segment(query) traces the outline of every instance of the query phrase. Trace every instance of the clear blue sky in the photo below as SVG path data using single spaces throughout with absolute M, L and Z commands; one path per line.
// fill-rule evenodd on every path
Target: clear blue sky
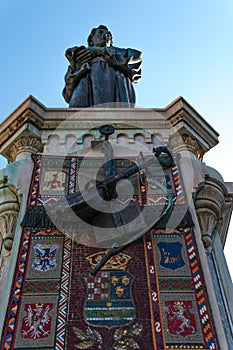
M 220 143 L 204 159 L 208 165 L 215 167 L 223 176 L 226 181 L 233 181 L 232 151 L 233 145 L 232 127 L 233 75 L 233 0 L 120 0 L 116 1 L 44 0 L 37 1 L 25 0 L 1 0 L 0 5 L 0 40 L 1 44 L 0 87 L 0 122 L 5 119 L 30 93 L 48 107 L 67 107 L 61 95 L 67 63 L 64 52 L 68 47 L 85 43 L 91 28 L 100 24 L 106 24 L 112 32 L 115 46 L 138 48 L 143 52 L 143 77 L 136 87 L 137 105 L 143 107 L 164 107 L 181 94 L 220 134 Z M 225 253 L 233 269 L 233 258 L 229 237 Z M 4 167 L 5 162 L 0 159 L 0 167 Z M 233 237 L 233 228 L 229 233 Z

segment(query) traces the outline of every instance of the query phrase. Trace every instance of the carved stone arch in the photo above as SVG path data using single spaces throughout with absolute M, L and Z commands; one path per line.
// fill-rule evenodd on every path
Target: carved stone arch
M 146 139 L 144 133 L 135 133 L 134 136 L 134 141 L 142 144 L 146 144 Z
M 67 134 L 65 138 L 65 148 L 66 152 L 74 152 L 76 150 L 77 144 L 77 136 L 73 134 Z
M 90 147 L 91 147 L 91 141 L 93 141 L 95 139 L 93 135 L 90 133 L 88 134 L 84 134 L 82 137 L 82 141 L 83 147 L 84 149 Z
M 48 137 L 46 148 L 46 151 L 49 153 L 56 153 L 60 151 L 60 136 L 57 134 L 50 134 Z
M 117 136 L 117 143 L 123 145 L 128 144 L 129 142 L 129 138 L 128 134 L 124 133 L 119 133 Z
M 155 148 L 159 147 L 164 145 L 164 139 L 162 134 L 160 133 L 155 133 L 151 134 L 151 137 L 152 149 Z

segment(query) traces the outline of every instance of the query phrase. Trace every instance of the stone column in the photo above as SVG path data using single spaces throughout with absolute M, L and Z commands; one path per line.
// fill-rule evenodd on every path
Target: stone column
M 219 309 L 220 314 L 226 337 L 228 343 L 228 347 L 222 347 L 225 349 L 233 349 L 233 340 L 232 336 L 233 326 L 233 284 L 228 269 L 223 250 L 224 245 L 226 238 L 232 210 L 233 206 L 233 187 L 231 183 L 227 184 L 216 170 L 210 167 L 206 167 L 207 172 L 204 180 L 200 186 L 197 189 L 194 200 L 198 219 L 202 236 L 202 240 L 205 248 L 206 256 L 211 274 L 213 286 Z
M 19 208 L 19 204 L 18 199 L 13 187 L 11 187 L 8 183 L 7 177 L 3 177 L 5 178 L 0 182 L 0 301 L 5 288 L 7 273 L 9 266 L 9 264 L 14 237 L 16 227 L 17 223 Z

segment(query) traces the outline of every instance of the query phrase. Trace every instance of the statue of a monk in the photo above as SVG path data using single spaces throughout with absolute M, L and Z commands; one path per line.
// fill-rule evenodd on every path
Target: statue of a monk
M 68 70 L 65 76 L 65 86 L 63 90 L 63 95 L 70 108 L 75 107 L 80 107 L 82 108 L 106 104 L 113 107 L 115 102 L 117 107 L 134 107 L 135 103 L 135 93 L 132 83 L 138 81 L 141 76 L 141 67 L 142 61 L 141 56 L 141 52 L 137 50 L 129 48 L 120 48 L 112 46 L 112 35 L 106 26 L 101 25 L 97 28 L 93 28 L 87 40 L 89 46 L 77 46 L 67 49 L 65 54 L 70 63 Z

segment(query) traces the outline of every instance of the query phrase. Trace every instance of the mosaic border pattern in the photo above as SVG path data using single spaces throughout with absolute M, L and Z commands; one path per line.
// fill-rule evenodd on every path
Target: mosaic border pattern
M 212 325 L 208 301 L 205 291 L 205 286 L 203 280 L 200 264 L 197 253 L 197 249 L 192 228 L 187 228 L 172 231 L 166 230 L 153 230 L 145 238 L 144 244 L 148 268 L 148 286 L 151 291 L 150 301 L 153 318 L 152 323 L 154 338 L 154 343 L 155 349 L 168 349 L 173 350 L 182 349 L 205 349 L 211 350 L 218 349 L 218 345 L 216 339 L 215 332 Z M 193 343 L 189 341 L 186 345 L 179 343 L 173 344 L 167 340 L 166 332 L 162 321 L 161 298 L 163 294 L 168 294 L 168 291 L 160 287 L 163 280 L 166 285 L 170 277 L 158 276 L 156 266 L 158 266 L 158 262 L 155 256 L 154 237 L 170 234 L 179 236 L 182 232 L 186 249 L 188 255 L 189 263 L 193 286 L 186 290 L 180 290 L 180 287 L 173 288 L 172 293 L 176 292 L 180 295 L 192 295 L 195 299 L 198 312 L 198 318 L 200 321 L 202 333 L 202 342 Z M 174 278 L 175 273 L 171 273 L 170 284 Z M 157 342 L 159 338 L 161 342 Z
M 42 298 L 48 294 L 45 290 L 39 291 L 36 290 L 36 284 L 34 291 L 32 289 L 29 294 L 26 287 L 28 283 L 26 276 L 26 270 L 28 267 L 28 262 L 30 250 L 30 242 L 33 235 L 38 237 L 42 235 L 45 240 L 49 239 L 55 235 L 62 236 L 58 231 L 51 231 L 51 236 L 46 232 L 37 232 L 24 228 L 22 238 L 22 243 L 18 260 L 16 275 L 14 281 L 11 301 L 7 319 L 8 319 L 5 330 L 3 345 L 2 350 L 18 349 L 14 347 L 14 346 L 18 321 L 22 299 L 25 296 L 35 296 L 37 300 L 39 296 Z M 63 236 L 64 242 L 63 258 L 60 284 L 55 282 L 55 289 L 53 289 L 52 294 L 49 290 L 49 294 L 58 296 L 58 309 L 55 333 L 55 341 L 54 346 L 49 349 L 54 349 L 58 350 L 65 349 L 65 341 L 69 295 L 70 264 L 71 260 L 71 247 L 72 249 L 71 238 Z M 31 347 L 38 350 L 38 345 Z

